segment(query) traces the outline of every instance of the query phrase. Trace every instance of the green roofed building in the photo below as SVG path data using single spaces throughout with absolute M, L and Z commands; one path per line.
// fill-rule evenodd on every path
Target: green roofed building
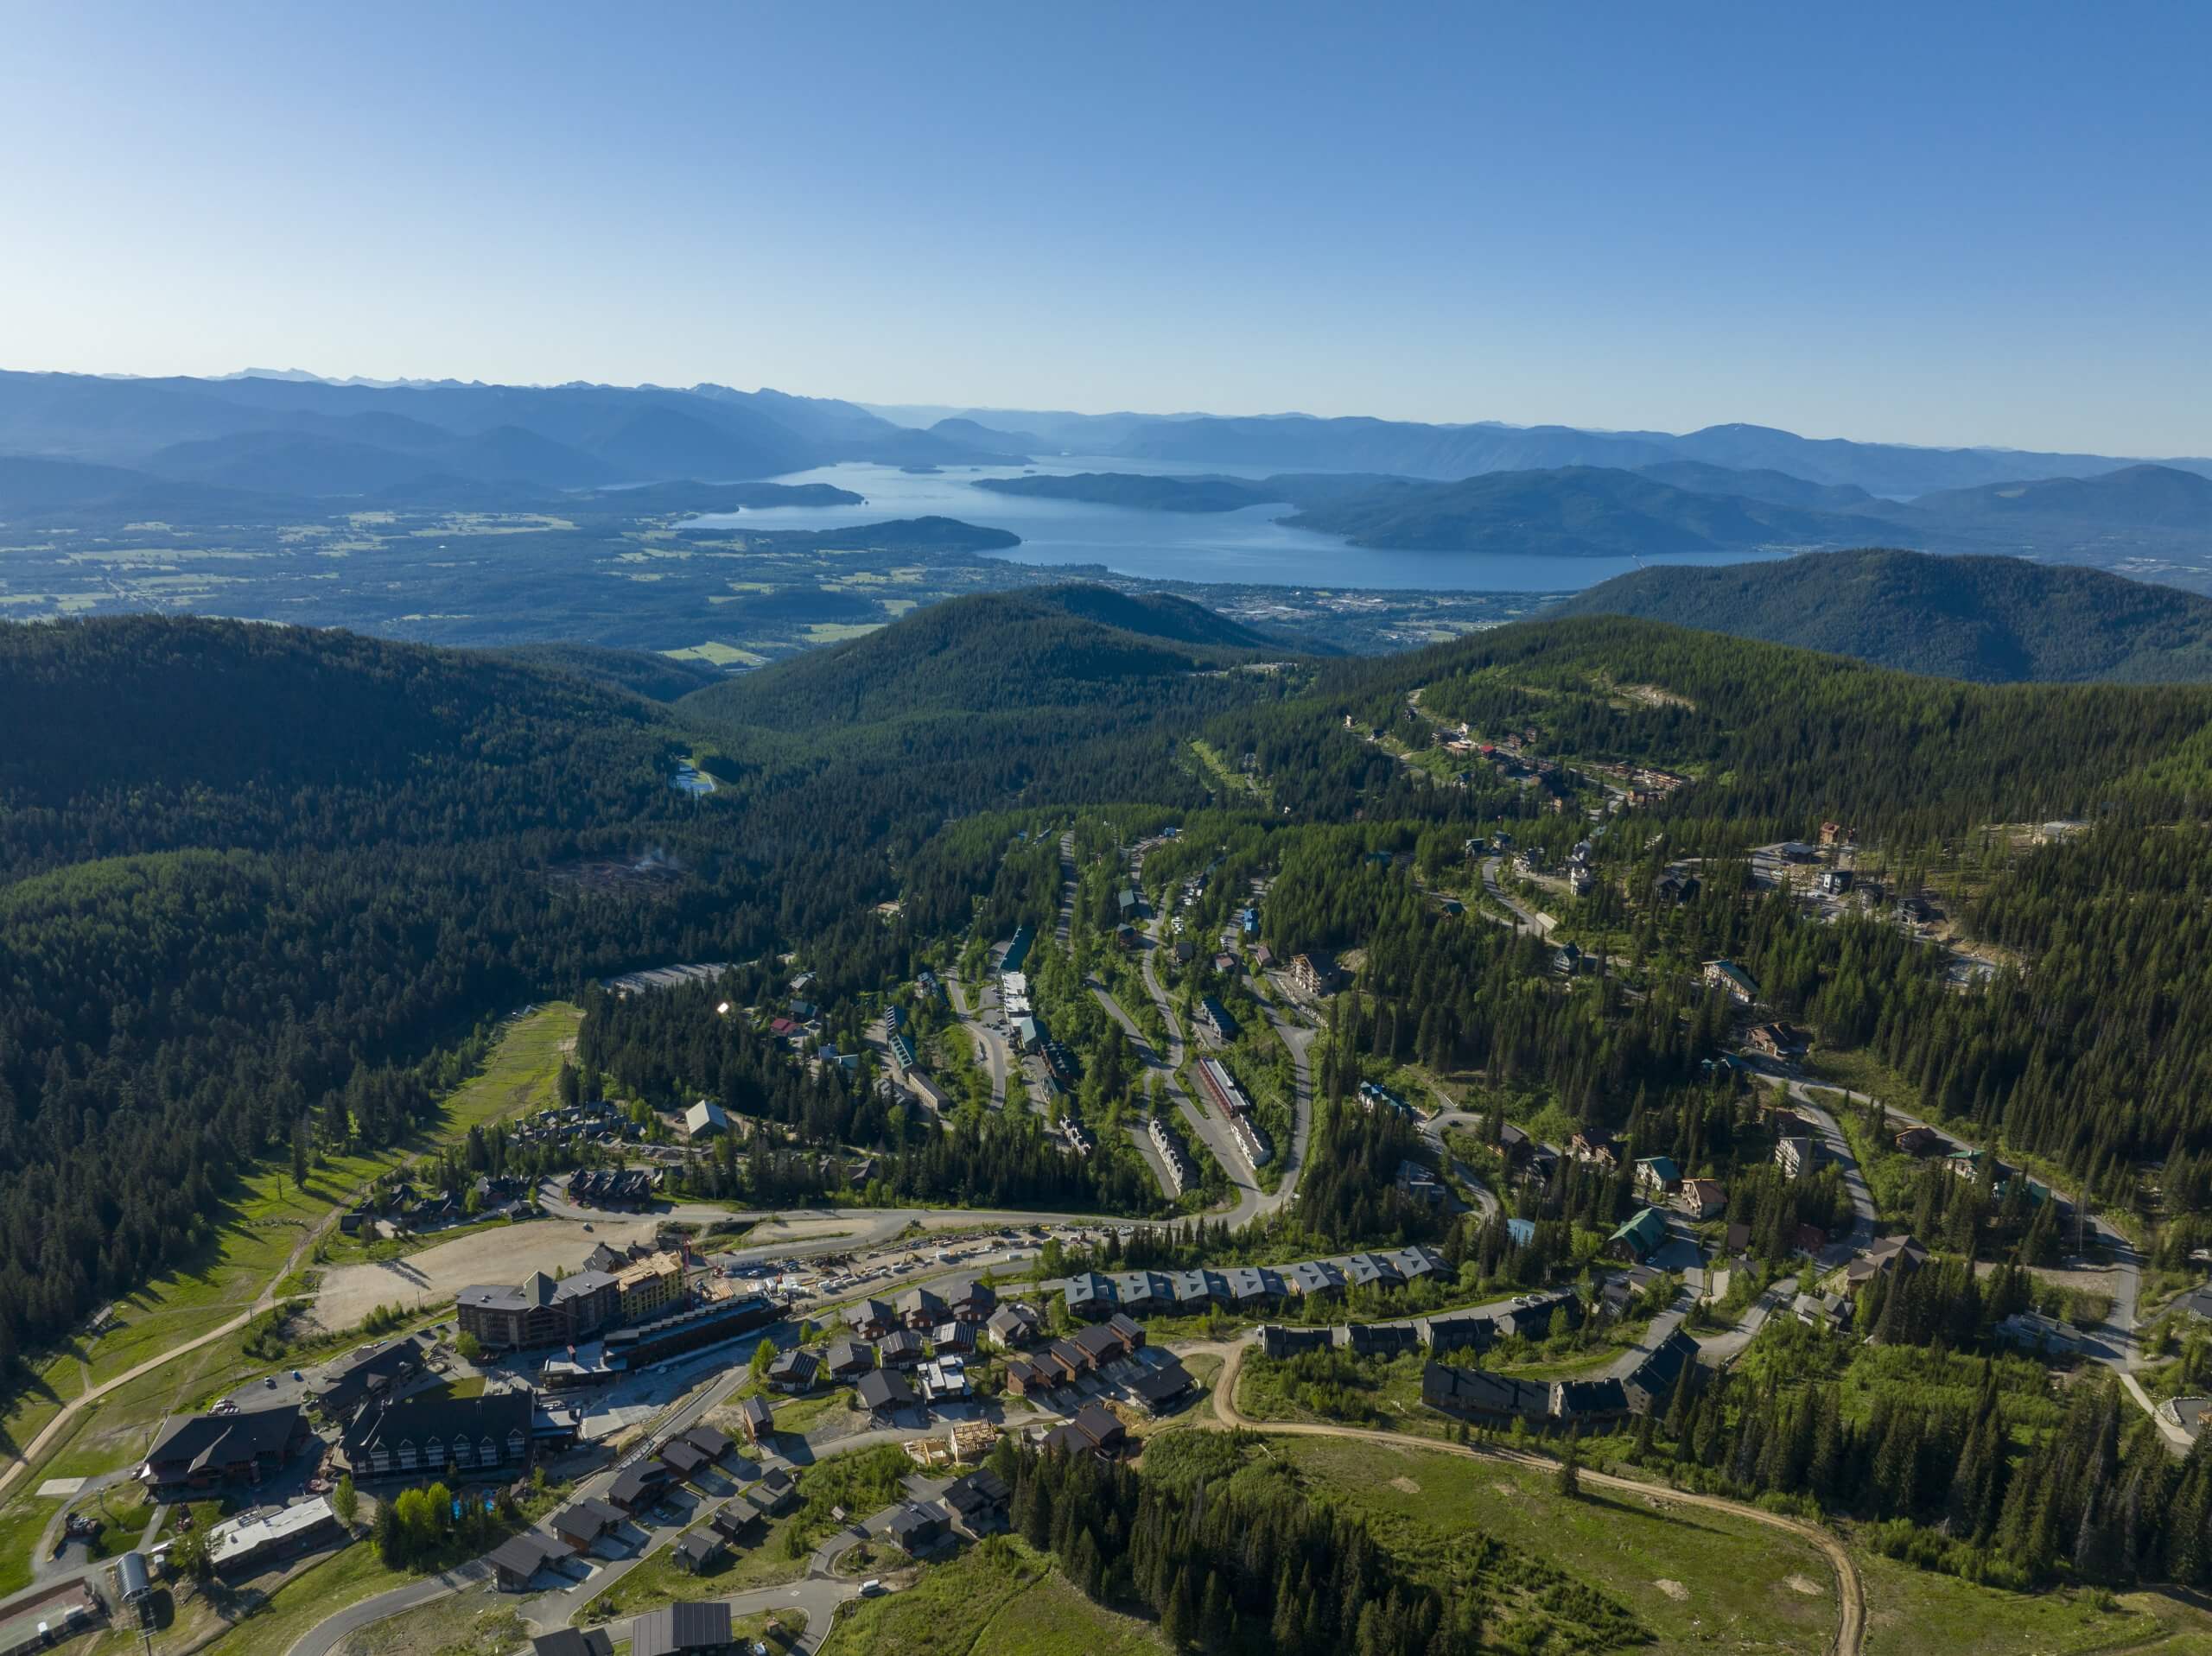
M 1618 1228 L 1608 1240 L 1605 1251 L 1613 1258 L 1639 1264 L 1649 1257 L 1668 1238 L 1668 1228 L 1664 1215 L 1656 1209 L 1645 1208 Z

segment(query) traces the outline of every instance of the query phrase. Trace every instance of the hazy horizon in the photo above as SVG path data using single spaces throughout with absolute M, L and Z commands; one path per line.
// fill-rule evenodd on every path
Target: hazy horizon
M 577 5 L 514 15 L 403 4 L 369 14 L 246 7 L 189 13 L 130 0 L 109 8 L 22 10 L 13 16 L 0 206 L 25 253 L 0 265 L 0 358 L 25 368 L 166 376 L 307 363 L 381 378 L 808 386 L 868 403 L 1070 409 L 1210 409 L 1677 431 L 1733 422 L 1916 444 L 2170 455 L 2212 454 L 2205 270 L 2212 268 L 2212 135 L 2196 68 L 2212 43 L 2212 12 L 2171 8 L 1738 12 L 1699 23 L 1660 12 L 1408 11 L 1357 16 L 1313 6 L 1084 13 L 980 6 L 959 25 L 883 5 L 836 15 L 671 5 L 640 29 Z

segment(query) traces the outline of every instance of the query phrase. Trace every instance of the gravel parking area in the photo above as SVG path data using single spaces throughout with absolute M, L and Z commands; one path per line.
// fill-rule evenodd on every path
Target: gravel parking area
M 461 1288 L 477 1283 L 517 1284 L 536 1271 L 576 1270 L 598 1241 L 622 1247 L 636 1240 L 651 1240 L 661 1220 L 656 1215 L 607 1215 L 594 1220 L 588 1234 L 582 1221 L 553 1217 L 478 1231 L 394 1261 L 345 1266 L 327 1272 L 315 1297 L 316 1320 L 329 1329 L 354 1327 L 375 1308 L 397 1304 L 411 1309 L 451 1299 Z

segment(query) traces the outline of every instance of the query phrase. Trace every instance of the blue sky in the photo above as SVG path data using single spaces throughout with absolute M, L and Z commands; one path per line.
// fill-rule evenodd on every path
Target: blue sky
M 2203 88 L 2212 7 L 1236 6 L 189 7 L 10 6 L 0 67 L 0 366 L 159 373 L 298 365 L 334 374 L 757 385 L 882 402 L 1329 414 L 1679 428 L 1742 419 L 1823 435 L 2212 454 L 2212 117 Z

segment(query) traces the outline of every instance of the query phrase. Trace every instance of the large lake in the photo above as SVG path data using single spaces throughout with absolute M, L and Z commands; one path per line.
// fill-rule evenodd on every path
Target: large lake
M 1262 469 L 1139 463 L 1117 459 L 1061 457 L 1024 466 L 956 467 L 932 473 L 908 473 L 891 466 L 848 463 L 791 474 L 776 482 L 831 484 L 864 496 L 863 504 L 842 507 L 766 509 L 698 517 L 698 525 L 818 530 L 931 514 L 1002 529 L 1021 536 L 1022 545 L 1002 555 L 1010 560 L 1038 566 L 1096 565 L 1137 579 L 1338 588 L 1432 589 L 1476 592 L 1553 592 L 1578 589 L 1652 563 L 1723 564 L 1787 556 L 1786 553 L 1683 555 L 1649 560 L 1383 550 L 1353 548 L 1338 536 L 1284 527 L 1274 520 L 1292 511 L 1287 504 L 1262 505 L 1227 513 L 1178 513 L 1001 494 L 972 486 L 976 478 L 1088 472 L 1266 476 Z

